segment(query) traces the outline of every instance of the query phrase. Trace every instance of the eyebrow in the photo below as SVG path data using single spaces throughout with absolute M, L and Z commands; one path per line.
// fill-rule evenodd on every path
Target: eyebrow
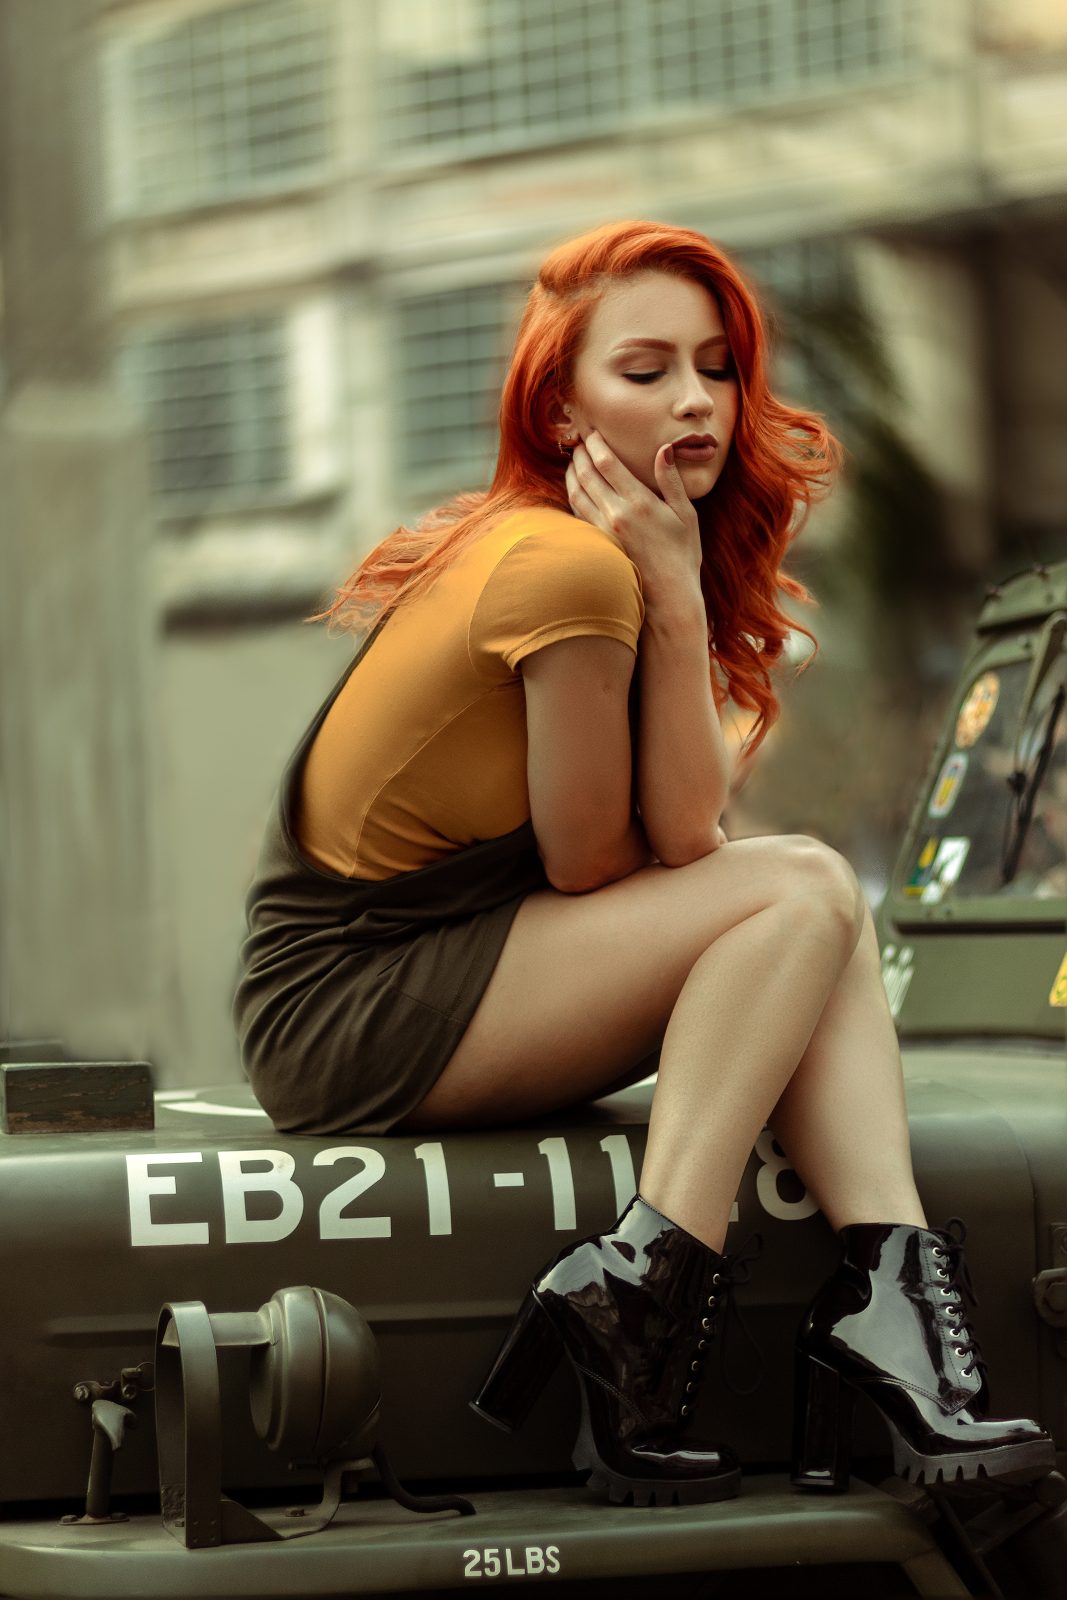
M 632 348 L 653 348 L 672 351 L 677 348 L 672 342 L 651 338 L 633 338 L 624 341 L 614 347 L 613 354 Z M 697 347 L 698 350 L 717 344 L 728 344 L 728 336 L 724 333 L 702 341 Z

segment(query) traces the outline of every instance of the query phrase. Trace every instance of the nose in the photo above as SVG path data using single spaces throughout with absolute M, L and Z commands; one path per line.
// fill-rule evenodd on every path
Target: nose
M 681 418 L 710 416 L 714 410 L 714 400 L 699 371 L 693 370 L 684 374 L 679 381 L 679 385 L 672 408 L 675 415 Z

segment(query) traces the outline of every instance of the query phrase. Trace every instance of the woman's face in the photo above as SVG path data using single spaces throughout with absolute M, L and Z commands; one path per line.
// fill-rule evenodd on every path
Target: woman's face
M 717 444 L 706 459 L 688 458 L 676 449 L 675 461 L 691 501 L 709 493 L 722 472 L 732 438 L 739 405 L 739 392 L 718 302 L 703 285 L 665 273 L 649 272 L 609 285 L 594 310 L 574 367 L 572 390 L 563 407 L 570 425 L 560 433 L 586 437 L 595 428 L 624 465 L 653 492 L 660 493 L 652 468 L 658 449 L 691 435 L 711 435 Z

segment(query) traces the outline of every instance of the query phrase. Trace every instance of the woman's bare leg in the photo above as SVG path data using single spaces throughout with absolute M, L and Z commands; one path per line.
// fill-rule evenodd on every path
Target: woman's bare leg
M 696 962 L 680 993 L 664 1036 L 639 1191 L 649 1203 L 715 1248 L 721 1250 L 732 1205 L 751 1150 L 772 1109 L 791 1079 L 851 955 L 854 938 L 853 918 L 837 916 L 817 899 L 800 898 L 769 907 L 723 935 Z
M 899 1054 L 868 1069 L 846 1037 L 862 1007 L 862 997 L 830 1011 L 830 1000 L 851 965 L 865 909 L 853 873 L 835 853 L 806 839 L 739 840 L 685 868 L 650 867 L 586 896 L 535 894 L 524 903 L 474 1019 L 444 1073 L 402 1128 L 417 1130 L 521 1119 L 597 1095 L 661 1044 L 660 1067 L 641 1186 L 645 1198 L 714 1248 L 720 1248 L 741 1174 L 759 1130 L 777 1106 L 784 1137 L 799 1141 L 802 1177 L 822 1160 L 818 1118 L 838 1114 L 823 1086 L 839 1073 L 900 1072 Z M 786 1091 L 802 1060 L 814 1068 L 809 1082 L 822 1093 L 805 1115 L 806 1086 L 787 1100 Z M 913 1193 L 904 1121 L 903 1142 L 896 1138 L 898 1188 Z M 834 1172 L 814 1192 L 834 1209 Z M 854 1125 L 828 1137 L 831 1156 L 856 1131 Z
M 852 958 L 827 1003 L 809 1045 L 768 1120 L 783 1150 L 834 1228 L 857 1222 L 889 1222 L 928 1226 L 912 1175 L 908 1126 L 897 1037 L 881 977 L 877 937 L 870 911 L 866 908 L 863 929 Z
M 739 987 L 725 948 L 750 972 L 759 969 L 759 945 L 781 948 L 767 936 L 766 911 L 718 941 L 697 964 L 681 994 L 665 1035 L 640 1192 L 675 1221 L 688 1214 L 690 1229 L 718 1249 L 748 1153 L 766 1120 L 796 1171 L 834 1228 L 860 1221 L 927 1223 L 912 1172 L 899 1048 L 881 979 L 877 940 L 869 909 L 864 905 L 862 934 L 843 972 L 836 973 L 831 949 L 807 936 L 787 952 L 782 969 L 770 972 L 758 997 Z M 720 1057 L 732 1050 L 751 1067 L 745 1079 L 718 1071 Z M 734 1131 L 748 1142 L 739 1168 Z M 722 1164 L 722 1170 L 709 1175 L 709 1159 Z M 693 1196 L 703 1197 L 703 1214 L 698 1216 Z M 776 1082 L 785 1085 L 770 1110 Z

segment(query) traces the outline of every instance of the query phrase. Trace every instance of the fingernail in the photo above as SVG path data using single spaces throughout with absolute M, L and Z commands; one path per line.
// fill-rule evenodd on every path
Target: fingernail
M 664 455 L 665 464 L 674 465 L 674 450 L 673 445 L 668 445 L 665 450 Z

